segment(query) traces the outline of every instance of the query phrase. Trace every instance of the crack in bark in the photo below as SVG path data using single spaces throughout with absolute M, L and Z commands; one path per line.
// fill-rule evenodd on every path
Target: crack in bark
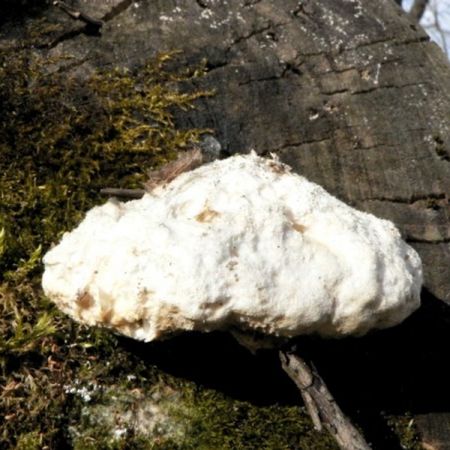
M 214 63 L 212 63 L 209 61 L 206 62 L 205 67 L 207 71 L 207 73 L 217 70 L 224 67 L 229 64 L 229 61 L 227 60 L 223 61 L 221 61 Z
M 286 63 L 285 67 L 281 75 L 281 78 L 284 78 L 287 73 L 291 73 L 297 76 L 302 76 L 303 74 L 301 70 L 300 69 L 300 65 L 301 67 L 302 63 L 297 64 L 291 63 Z
M 303 3 L 299 2 L 299 5 L 295 9 L 291 11 L 291 14 L 296 17 L 303 17 L 316 24 L 317 26 L 317 22 L 313 19 L 312 15 L 313 16 L 312 12 L 308 11 L 308 2 L 306 1 Z
M 415 195 L 408 197 L 375 197 L 367 198 L 360 200 L 363 202 L 373 202 L 371 201 L 380 202 L 384 202 L 397 203 L 409 205 L 413 206 L 415 204 L 422 201 L 433 200 L 446 200 L 449 205 L 450 203 L 450 199 L 446 193 L 432 193 L 425 195 Z
M 195 0 L 195 1 L 200 8 L 203 9 L 208 9 L 208 6 L 205 1 L 201 0 Z
M 378 86 L 374 86 L 374 87 L 351 92 L 351 95 L 361 95 L 373 92 L 374 91 L 381 89 L 401 89 L 414 86 L 418 87 L 421 86 L 428 85 L 431 83 L 425 82 L 417 82 L 413 83 L 408 83 L 401 85 L 392 85 Z
M 247 80 L 238 83 L 239 86 L 244 86 L 249 84 L 258 82 L 275 81 L 285 78 L 288 73 L 292 73 L 296 76 L 302 76 L 303 74 L 297 65 L 291 63 L 287 63 L 282 65 L 283 68 L 281 73 L 277 75 L 273 75 L 265 77 L 257 78 L 251 78 Z
M 397 148 L 397 146 L 396 145 L 386 144 L 387 143 L 376 144 L 368 146 L 363 146 L 358 143 L 357 143 L 353 146 L 353 150 L 358 150 L 365 151 L 376 150 L 380 148 Z
M 280 80 L 282 77 L 282 75 L 273 75 L 275 76 L 262 77 L 264 78 L 251 79 L 251 78 L 245 81 L 239 82 L 238 81 L 238 86 L 245 86 L 254 83 L 258 82 L 275 81 Z
M 273 150 L 270 151 L 272 152 L 276 152 L 291 147 L 300 147 L 303 145 L 307 145 L 311 144 L 320 143 L 333 140 L 333 137 L 329 136 L 318 139 L 313 139 L 295 142 L 288 142 L 284 143 L 279 147 Z
M 245 35 L 239 36 L 230 43 L 225 49 L 225 54 L 228 55 L 232 48 L 240 43 L 253 37 L 257 35 L 273 29 L 276 29 L 280 27 L 288 24 L 289 22 L 272 23 L 270 22 L 260 28 L 254 29 L 249 33 Z
M 245 35 L 240 36 L 233 40 L 231 44 L 225 49 L 226 55 L 230 52 L 232 48 L 240 43 L 266 31 L 270 30 L 271 26 L 272 25 L 268 24 L 264 26 L 251 31 L 251 32 Z
M 410 237 L 406 236 L 405 240 L 410 243 L 415 243 L 436 244 L 443 244 L 450 243 L 450 237 L 438 239 L 430 239 L 424 238 Z
M 320 93 L 323 95 L 328 96 L 332 96 L 342 94 L 351 92 L 349 88 L 340 88 L 332 91 L 321 91 Z
M 446 147 L 445 148 L 445 143 L 443 139 L 439 136 L 435 136 L 437 137 L 434 137 L 434 142 L 435 144 L 434 149 L 435 153 L 440 160 L 446 162 L 450 162 L 450 155 Z
M 248 0 L 244 2 L 243 7 L 250 8 L 257 4 L 261 2 L 261 0 Z
M 396 46 L 408 45 L 416 43 L 430 42 L 430 38 L 427 36 L 420 36 L 420 37 L 402 40 L 403 41 L 398 41 L 396 37 L 389 37 L 383 38 L 369 42 L 365 42 L 351 47 L 345 47 L 333 50 L 324 50 L 316 52 L 311 52 L 303 53 L 299 56 L 309 57 L 331 55 L 329 56 L 339 55 L 343 55 L 343 54 L 364 48 L 369 47 L 375 46 L 379 44 L 383 44 L 388 42 L 392 42 L 392 45 L 398 47 Z
M 407 39 L 400 41 L 395 37 L 389 37 L 360 44 L 353 47 L 345 48 L 343 50 L 344 52 L 348 51 L 357 50 L 362 49 L 360 48 L 370 47 L 377 44 L 389 42 L 393 42 L 393 46 L 398 46 L 407 45 L 415 43 L 427 42 L 431 39 L 427 36 L 419 36 L 419 37 Z
M 338 94 L 350 93 L 350 95 L 362 95 L 370 93 L 378 90 L 387 89 L 401 89 L 413 86 L 420 87 L 418 86 L 428 85 L 431 83 L 425 82 L 416 82 L 412 83 L 408 83 L 401 85 L 388 85 L 374 86 L 369 88 L 353 91 L 349 88 L 341 88 L 334 91 L 321 91 L 321 94 L 327 96 L 340 95 Z

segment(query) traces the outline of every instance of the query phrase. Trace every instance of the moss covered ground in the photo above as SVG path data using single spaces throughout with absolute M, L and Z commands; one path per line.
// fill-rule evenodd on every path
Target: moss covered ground
M 196 106 L 196 100 L 213 93 L 188 90 L 186 81 L 203 75 L 203 66 L 171 70 L 176 54 L 155 55 L 142 67 L 132 72 L 116 69 L 94 73 L 86 79 L 71 75 L 69 69 L 80 62 L 67 59 L 49 60 L 35 50 L 36 40 L 55 28 L 41 25 L 39 34 L 33 29 L 19 48 L 0 51 L 0 252 L 0 418 L 0 448 L 45 449 L 331 449 L 335 446 L 328 436 L 314 432 L 305 412 L 295 404 L 262 403 L 241 398 L 165 370 L 132 349 L 132 345 L 106 330 L 83 327 L 58 312 L 41 291 L 42 255 L 68 230 L 76 226 L 89 208 L 104 201 L 99 192 L 104 187 L 140 188 L 148 170 L 168 161 L 197 141 L 206 130 L 177 128 L 173 115 Z

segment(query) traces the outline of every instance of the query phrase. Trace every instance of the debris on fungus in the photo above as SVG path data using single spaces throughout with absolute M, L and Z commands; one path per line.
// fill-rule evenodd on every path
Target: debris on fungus
M 373 329 L 390 327 L 399 323 L 419 306 L 422 277 L 421 261 L 416 252 L 402 240 L 399 232 L 392 223 L 354 209 L 330 195 L 321 187 L 290 171 L 289 167 L 277 161 L 261 158 L 252 153 L 204 165 L 146 193 L 142 199 L 124 203 L 112 199 L 102 206 L 93 208 L 76 230 L 65 234 L 61 242 L 46 254 L 43 286 L 46 293 L 61 309 L 79 321 L 92 325 L 103 325 L 137 339 L 150 341 L 186 330 L 208 331 L 234 329 L 259 332 L 270 336 L 290 338 L 302 334 L 316 334 L 328 337 L 364 334 Z

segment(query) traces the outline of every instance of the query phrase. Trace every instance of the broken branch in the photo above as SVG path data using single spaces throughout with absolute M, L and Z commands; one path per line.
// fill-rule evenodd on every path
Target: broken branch
M 132 189 L 110 188 L 104 188 L 100 190 L 100 194 L 111 196 L 122 198 L 134 199 L 138 199 L 142 198 L 146 191 L 142 189 Z
M 323 424 L 335 439 L 341 449 L 346 450 L 371 450 L 369 446 L 362 435 L 344 414 L 329 391 L 313 364 L 308 364 L 304 359 L 290 351 L 280 351 L 279 355 L 283 369 L 296 385 L 299 389 L 305 403 L 307 410 L 310 415 L 316 429 L 320 431 Z
M 421 19 L 423 15 L 428 4 L 429 0 L 415 0 L 411 9 L 409 13 L 410 18 L 414 21 L 418 23 Z

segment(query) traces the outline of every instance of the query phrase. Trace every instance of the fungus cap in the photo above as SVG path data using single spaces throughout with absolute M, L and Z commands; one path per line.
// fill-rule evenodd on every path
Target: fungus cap
M 312 333 L 330 337 L 365 334 L 369 330 L 397 325 L 419 306 L 422 277 L 421 261 L 416 252 L 404 242 L 393 223 L 354 209 L 330 195 L 321 187 L 290 171 L 289 167 L 275 160 L 261 158 L 253 153 L 211 163 L 181 175 L 167 185 L 158 187 L 139 200 L 121 203 L 114 199 L 89 211 L 81 224 L 45 255 L 44 291 L 59 307 L 78 321 L 92 325 L 104 325 L 133 338 L 149 341 L 186 330 L 236 329 L 261 332 L 267 335 L 286 338 Z

